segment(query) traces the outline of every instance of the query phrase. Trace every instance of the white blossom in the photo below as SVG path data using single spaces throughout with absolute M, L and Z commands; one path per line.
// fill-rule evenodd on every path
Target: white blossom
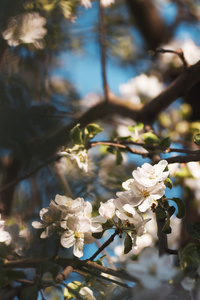
M 32 226 L 36 229 L 40 229 L 44 228 L 45 230 L 41 233 L 40 237 L 42 238 L 46 238 L 50 237 L 55 231 L 57 226 L 58 227 L 60 223 L 60 211 L 57 205 L 52 200 L 49 206 L 49 207 L 41 209 L 39 214 L 40 214 L 41 221 L 40 222 L 36 221 L 32 222 Z
M 104 203 L 102 201 L 100 204 L 99 212 L 102 217 L 106 220 L 111 219 L 113 219 L 115 215 L 115 208 L 114 199 L 111 199 Z
M 27 12 L 29 13 L 24 13 L 16 16 L 11 19 L 6 30 L 2 33 L 3 38 L 9 42 L 7 43 L 11 46 L 17 46 L 22 43 L 28 43 L 26 44 L 32 43 L 37 48 L 43 48 L 44 44 L 43 39 L 47 32 L 47 30 L 43 27 L 46 23 L 46 19 L 45 18 L 40 16 L 39 13 L 35 12 Z
M 92 7 L 91 1 L 89 0 L 81 0 L 81 5 L 85 7 L 87 9 Z
M 182 281 L 181 282 L 182 287 L 187 291 L 192 291 L 194 289 L 195 285 L 195 279 L 188 277 L 184 277 Z
M 136 226 L 141 222 L 142 218 L 141 214 L 138 213 L 135 208 L 131 206 L 129 202 L 125 199 L 121 197 L 120 199 L 120 197 L 116 199 L 115 198 L 114 203 L 117 209 L 116 212 L 117 217 L 122 220 L 128 220 L 128 221 Z
M 65 231 L 61 236 L 61 245 L 66 248 L 70 248 L 70 247 L 74 246 L 73 250 L 73 254 L 77 257 L 79 257 L 79 258 L 83 256 L 83 252 L 84 244 L 86 244 L 93 243 L 95 239 L 92 237 L 91 232 L 91 223 L 89 218 L 85 217 L 79 217 L 76 216 L 68 218 L 67 222 L 68 230 Z
M 200 47 L 195 44 L 193 40 L 189 39 L 185 40 L 176 39 L 171 41 L 167 44 L 163 45 L 162 48 L 165 49 L 173 50 L 177 51 L 177 49 L 181 49 L 183 52 L 186 59 L 189 63 L 190 64 L 195 64 L 198 60 L 199 62 L 200 52 Z M 159 62 L 166 64 L 172 64 L 176 67 L 180 67 L 182 64 L 182 62 L 178 55 L 170 53 L 160 54 Z
M 142 166 L 143 167 L 138 167 L 136 171 L 135 169 L 132 174 L 134 179 L 139 183 L 142 185 L 144 185 L 146 187 L 150 187 L 154 186 L 158 183 L 165 180 L 168 176 L 169 175 L 169 171 L 164 171 L 168 164 L 166 160 L 161 160 L 159 163 L 152 166 L 152 165 L 148 163 L 144 163 Z
M 166 255 L 161 256 L 163 257 L 158 257 L 158 253 L 151 248 L 145 248 L 141 253 L 137 262 L 131 262 L 127 265 L 126 270 L 131 274 L 138 279 L 143 286 L 148 289 L 155 289 L 159 287 L 162 283 L 167 282 L 175 276 L 177 272 L 176 269 L 171 266 L 170 257 Z
M 110 5 L 115 3 L 115 0 L 100 0 L 100 2 L 103 7 L 107 7 L 110 6 Z
M 83 298 L 83 299 L 88 300 L 96 300 L 96 299 L 93 294 L 93 291 L 88 287 L 82 287 L 79 292 L 80 294 Z
M 145 212 L 150 207 L 153 202 L 159 199 L 164 195 L 166 186 L 161 182 L 156 184 L 155 186 L 150 187 L 146 187 L 138 183 L 136 183 L 138 182 L 134 180 L 129 182 L 131 183 L 130 187 L 131 189 L 127 191 L 123 192 L 117 192 L 118 197 L 127 199 L 132 206 L 138 206 L 138 207 L 141 212 Z
M 133 103 L 137 105 L 141 104 L 141 99 L 144 98 L 149 99 L 153 98 L 159 94 L 164 88 L 164 84 L 160 82 L 157 77 L 153 75 L 148 77 L 147 75 L 143 74 L 140 75 L 135 77 L 131 79 L 126 83 L 120 85 L 119 87 L 120 93 L 121 93 L 123 97 L 128 99 Z
M 0 243 L 6 243 L 4 244 L 8 245 L 10 244 L 12 239 L 10 235 L 7 231 L 4 230 L 5 222 L 6 221 L 1 220 L 1 213 L 0 215 Z

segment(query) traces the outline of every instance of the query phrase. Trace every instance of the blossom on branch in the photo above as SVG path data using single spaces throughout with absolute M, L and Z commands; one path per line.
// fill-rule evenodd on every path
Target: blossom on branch
M 110 5 L 115 3 L 115 0 L 100 0 L 100 2 L 103 7 L 107 7 L 110 6 Z
M 41 221 L 40 222 L 36 221 L 32 222 L 32 226 L 36 229 L 45 229 L 40 236 L 42 238 L 47 238 L 51 236 L 55 231 L 60 222 L 60 211 L 58 207 L 54 202 L 53 200 L 52 200 L 49 206 L 49 207 L 41 209 L 39 214 L 40 214 Z
M 11 19 L 6 30 L 2 33 L 3 38 L 8 41 L 8 45 L 13 46 L 17 46 L 22 43 L 26 43 L 28 44 L 32 43 L 36 48 L 41 49 L 44 47 L 44 43 L 43 39 L 47 32 L 47 30 L 43 27 L 46 23 L 46 19 L 45 18 L 40 16 L 39 13 L 35 12 L 29 12 L 27 13 L 21 14 L 16 16 Z
M 1 213 L 0 216 L 0 243 L 6 243 L 4 244 L 9 245 L 11 243 L 11 239 L 12 239 L 10 235 L 7 231 L 4 230 L 5 222 L 6 221 L 1 220 Z
M 91 228 L 91 223 L 89 218 L 85 217 L 81 217 L 73 216 L 75 217 L 70 217 L 67 222 L 67 226 L 68 226 L 67 230 L 61 235 L 61 245 L 66 248 L 70 248 L 70 247 L 74 246 L 73 253 L 76 257 L 80 257 L 79 258 L 83 256 L 83 252 L 84 244 L 88 244 L 93 243 L 95 239 L 92 237 Z
M 124 192 L 117 192 L 117 196 L 121 198 L 125 198 L 133 206 L 137 206 L 141 212 L 145 212 L 150 207 L 153 202 L 159 199 L 164 195 L 166 187 L 163 182 L 169 175 L 169 171 L 164 171 L 167 165 L 167 161 L 161 160 L 159 163 L 153 166 L 147 163 L 143 164 L 142 167 L 138 167 L 137 170 L 132 171 L 133 178 L 129 179 L 121 184 L 126 191 Z
M 126 268 L 126 269 L 129 273 L 134 275 L 139 281 L 142 285 L 144 287 L 148 289 L 155 289 L 159 287 L 162 283 L 168 282 L 177 274 L 177 270 L 171 266 L 170 257 L 166 255 L 161 256 L 163 257 L 158 257 L 158 253 L 151 248 L 145 248 L 141 253 L 137 262 L 133 262 L 128 264 Z

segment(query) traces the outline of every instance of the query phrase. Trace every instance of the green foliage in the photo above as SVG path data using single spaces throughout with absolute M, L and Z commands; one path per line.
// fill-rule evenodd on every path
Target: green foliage
M 85 128 L 81 130 L 80 128 L 80 124 L 77 124 L 70 132 L 70 137 L 73 142 L 75 145 L 79 145 L 81 147 L 88 147 L 88 142 L 96 136 L 99 132 L 103 131 L 103 129 L 98 125 L 94 123 L 89 123 Z
M 187 232 L 191 237 L 200 241 L 200 222 L 197 221 L 193 223 L 194 224 L 188 223 L 186 225 L 186 230 Z
M 70 137 L 74 144 L 77 145 L 83 146 L 83 143 L 82 132 L 79 127 L 80 127 L 80 124 L 78 124 L 72 129 L 71 129 L 70 133 Z
M 176 216 L 178 217 L 176 218 L 182 219 L 185 215 L 185 206 L 183 201 L 179 198 L 173 197 L 174 198 L 170 199 L 176 203 L 178 208 L 178 212 Z
M 124 254 L 125 254 L 129 253 L 132 249 L 133 244 L 131 236 L 127 233 L 126 232 L 126 236 L 124 240 Z
M 168 147 L 166 148 L 170 147 L 171 143 L 171 141 L 170 137 L 167 137 L 161 140 L 159 145 L 163 147 Z
M 160 140 L 159 139 L 155 134 L 150 132 L 147 132 L 142 135 L 142 136 L 146 145 L 158 145 L 160 144 Z
M 94 138 L 99 132 L 103 131 L 103 129 L 98 125 L 94 123 L 91 123 L 87 125 L 84 129 L 84 144 L 87 145 L 88 141 Z
M 170 234 L 172 230 L 170 226 L 170 217 L 168 213 L 167 212 L 166 217 L 165 223 L 162 229 L 163 232 L 167 234 Z
M 138 123 L 136 124 L 138 125 L 130 126 L 128 128 L 130 132 L 134 132 L 135 133 L 140 131 L 144 128 L 144 124 L 140 122 Z
M 187 276 L 195 277 L 197 269 L 200 264 L 200 245 L 194 244 L 188 244 L 184 249 L 179 251 L 179 255 L 180 265 L 182 269 Z
M 200 146 L 200 133 L 199 133 L 195 135 L 194 138 L 194 143 L 198 146 Z
M 69 283 L 65 289 L 64 290 L 64 299 L 66 300 L 73 299 L 77 299 L 76 296 L 77 292 L 78 293 L 82 286 L 82 283 L 78 281 L 74 281 L 70 283 Z
M 172 189 L 173 185 L 172 181 L 170 181 L 172 180 L 168 178 L 164 180 L 164 182 L 165 186 L 171 189 Z

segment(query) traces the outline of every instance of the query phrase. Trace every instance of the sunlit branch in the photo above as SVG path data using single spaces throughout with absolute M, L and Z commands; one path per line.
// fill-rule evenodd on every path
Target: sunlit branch
M 110 282 L 113 283 L 114 283 L 121 286 L 125 288 L 130 288 L 126 283 L 120 282 L 116 280 L 112 279 L 108 277 L 106 277 L 102 275 L 96 273 L 89 270 L 87 270 L 84 268 L 83 267 L 83 271 L 87 272 L 87 273 L 92 275 L 94 276 Z
M 126 140 L 128 141 L 125 141 L 119 140 L 118 142 L 104 141 L 98 141 L 90 143 L 90 146 L 93 147 L 101 145 L 117 147 L 120 148 L 125 149 L 128 147 L 125 145 L 130 144 L 135 145 L 143 147 L 147 149 L 154 150 L 159 150 L 164 151 L 167 153 L 173 152 L 190 154 L 193 155 L 200 155 L 200 150 L 196 150 L 182 149 L 177 148 L 165 147 L 157 145 L 148 145 L 144 143 L 134 142 Z M 140 151 L 137 151 L 137 149 L 133 149 L 131 148 L 126 150 L 135 154 L 145 155 L 143 154 L 148 154 L 148 153 Z
M 81 271 L 83 267 L 89 269 L 97 270 L 104 273 L 133 282 L 135 282 L 138 280 L 131 275 L 121 270 L 114 270 L 110 268 L 103 266 L 89 260 L 78 260 L 76 261 L 77 265 L 77 269 L 81 268 Z M 42 259 L 24 259 L 13 261 L 4 260 L 4 268 L 22 268 L 20 269 L 29 268 L 37 268 L 40 263 L 46 261 L 52 261 L 52 259 L 50 258 L 46 258 Z M 63 268 L 68 268 L 66 267 L 70 265 L 75 262 L 74 261 L 73 259 L 57 258 L 57 259 L 53 261 Z M 76 268 L 74 271 L 76 272 Z

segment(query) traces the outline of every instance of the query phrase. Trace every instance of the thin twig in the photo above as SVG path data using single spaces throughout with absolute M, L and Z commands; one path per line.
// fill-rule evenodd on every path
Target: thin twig
M 113 242 L 116 235 L 119 234 L 119 231 L 116 229 L 114 233 L 115 234 L 112 234 L 108 240 L 93 254 L 89 260 L 89 261 L 93 261 L 98 255 L 99 254 L 109 245 Z
M 81 269 L 89 274 L 93 275 L 104 280 L 109 281 L 109 282 L 114 283 L 121 286 L 125 288 L 129 288 L 128 289 L 130 288 L 127 284 L 113 279 L 108 277 L 106 277 L 100 274 L 98 274 L 94 272 L 93 272 L 90 270 L 83 268 L 84 269 Z
M 99 20 L 100 38 L 100 42 L 101 60 L 102 76 L 103 82 L 104 96 L 107 102 L 109 99 L 109 90 L 107 81 L 106 68 L 106 38 L 105 19 L 105 13 L 104 8 L 101 4 L 101 1 L 99 0 Z
M 181 48 L 180 48 L 175 51 L 175 50 L 164 49 L 160 48 L 162 49 L 157 49 L 156 48 L 155 53 L 171 53 L 177 55 L 181 60 L 183 64 L 184 68 L 185 69 L 186 69 L 190 66 L 185 57 L 183 52 Z

